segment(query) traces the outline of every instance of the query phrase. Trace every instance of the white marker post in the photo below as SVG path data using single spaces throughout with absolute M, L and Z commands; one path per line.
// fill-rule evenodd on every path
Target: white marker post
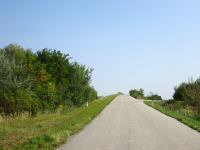
M 154 107 L 154 100 L 152 100 L 152 107 Z
M 86 105 L 88 108 L 89 105 L 87 101 Z

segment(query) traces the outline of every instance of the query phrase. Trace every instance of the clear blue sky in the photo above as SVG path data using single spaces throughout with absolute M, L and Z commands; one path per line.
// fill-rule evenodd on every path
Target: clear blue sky
M 0 0 L 0 47 L 3 47 L 10 43 L 17 43 L 27 48 L 32 48 L 34 51 L 46 47 L 59 49 L 66 53 L 70 54 L 74 60 L 94 68 L 93 79 L 92 83 L 98 91 L 100 95 L 105 95 L 120 91 L 127 93 L 130 88 L 144 88 L 147 93 L 151 91 L 159 94 L 166 98 L 170 98 L 173 93 L 174 86 L 191 77 L 196 78 L 200 76 L 200 0 L 109 0 L 36 0 L 32 1 L 26 0 Z

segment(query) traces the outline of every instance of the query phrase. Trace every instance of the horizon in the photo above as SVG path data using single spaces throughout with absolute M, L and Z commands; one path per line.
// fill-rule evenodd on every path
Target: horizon
M 77 61 L 89 67 L 94 68 L 92 79 L 92 84 L 100 95 L 108 95 L 118 92 L 122 92 L 127 94 L 129 90 L 136 88 L 143 88 L 146 94 L 152 92 L 160 95 L 165 99 L 169 99 L 173 96 L 174 87 L 191 78 L 197 79 L 200 75 L 200 70 L 196 69 L 200 67 L 199 62 L 200 50 L 200 22 L 198 19 L 200 12 L 199 7 L 200 1 L 172 1 L 162 2 L 155 0 L 150 2 L 146 0 L 140 1 L 103 1 L 99 2 L 89 1 L 85 3 L 81 1 L 75 2 L 60 1 L 60 3 L 52 1 L 39 1 L 29 2 L 25 1 L 15 2 L 9 0 L 2 3 L 0 11 L 0 18 L 2 22 L 0 34 L 0 49 L 11 43 L 16 43 L 25 48 L 31 48 L 34 52 L 45 47 L 60 50 L 71 55 L 73 61 Z

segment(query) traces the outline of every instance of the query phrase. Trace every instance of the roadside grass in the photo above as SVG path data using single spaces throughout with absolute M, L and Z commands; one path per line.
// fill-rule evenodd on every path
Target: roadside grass
M 83 106 L 78 108 L 74 108 L 70 111 L 63 114 L 41 114 L 33 118 L 23 118 L 4 120 L 0 122 L 0 149 L 3 150 L 17 149 L 18 150 L 26 150 L 49 149 L 47 150 L 55 149 L 59 145 L 66 142 L 67 138 L 72 135 L 83 129 L 86 124 L 87 124 L 103 110 L 117 95 L 111 95 L 94 101 L 89 104 L 89 107 Z
M 144 103 L 161 112 L 169 116 L 174 118 L 188 126 L 200 132 L 200 120 L 197 120 L 196 118 L 189 116 L 187 116 L 183 114 L 176 111 L 170 110 L 170 109 L 165 107 L 161 105 L 161 102 L 156 102 L 152 103 L 151 101 L 144 101 Z

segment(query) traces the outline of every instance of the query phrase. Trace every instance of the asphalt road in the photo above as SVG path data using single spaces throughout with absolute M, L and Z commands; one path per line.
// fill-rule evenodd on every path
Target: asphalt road
M 134 99 L 128 96 L 118 96 L 110 105 L 106 107 L 100 115 L 90 124 L 82 131 L 78 134 L 69 139 L 67 143 L 59 148 L 59 150 L 200 150 L 200 134 L 188 127 L 174 119 L 167 116 L 157 111 L 146 105 L 142 102 Z

